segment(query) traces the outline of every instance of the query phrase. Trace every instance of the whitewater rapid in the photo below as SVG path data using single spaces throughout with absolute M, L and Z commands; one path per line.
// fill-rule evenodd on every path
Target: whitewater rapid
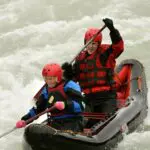
M 87 28 L 92 27 L 96 27 L 100 28 L 104 25 L 102 21 L 103 18 L 108 17 L 113 19 L 115 27 L 120 31 L 125 43 L 125 51 L 119 58 L 117 61 L 118 64 L 121 60 L 132 58 L 139 60 L 144 65 L 146 74 L 148 87 L 150 87 L 150 50 L 150 4 L 150 0 L 139 1 L 141 0 L 125 0 L 127 1 L 119 0 L 107 0 L 109 1 L 101 0 L 62 0 L 64 1 L 56 0 L 0 0 L 0 67 L 1 65 L 0 74 L 0 134 L 14 127 L 17 120 L 19 120 L 21 116 L 25 114 L 32 105 L 32 98 L 43 84 L 44 83 L 41 74 L 41 70 L 44 65 L 49 62 L 56 62 L 61 64 L 66 61 L 71 61 L 83 46 L 84 34 Z M 126 138 L 118 145 L 117 150 L 149 150 L 150 129 L 149 131 L 139 132 L 135 132 L 124 137 Z M 22 137 L 24 129 L 17 129 L 17 130 L 8 135 L 0 139 L 0 150 L 22 150 Z M 106 28 L 103 32 L 103 43 L 110 43 L 109 31 Z M 148 112 L 148 116 L 145 121 L 145 125 L 150 125 L 150 115 Z M 148 91 L 148 101 L 150 96 Z

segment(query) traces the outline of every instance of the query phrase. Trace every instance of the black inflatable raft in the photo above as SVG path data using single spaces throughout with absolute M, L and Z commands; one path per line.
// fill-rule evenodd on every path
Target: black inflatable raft
M 116 73 L 120 72 L 124 65 L 131 65 L 130 81 L 128 80 L 130 88 L 130 95 L 126 98 L 125 103 L 126 104 L 119 108 L 113 116 L 109 117 L 104 121 L 101 120 L 90 129 L 88 130 L 91 132 L 78 133 L 74 133 L 70 131 L 59 131 L 43 123 L 39 124 L 32 124 L 28 126 L 25 130 L 24 135 L 24 142 L 23 146 L 24 150 L 59 150 L 63 149 L 67 150 L 71 149 L 72 150 L 108 150 L 117 145 L 117 143 L 123 139 L 123 133 L 130 133 L 136 130 L 138 126 L 142 123 L 144 119 L 147 115 L 148 106 L 147 105 L 147 86 L 144 69 L 142 64 L 138 61 L 133 59 L 128 59 L 130 60 L 125 60 L 120 63 L 116 68 Z

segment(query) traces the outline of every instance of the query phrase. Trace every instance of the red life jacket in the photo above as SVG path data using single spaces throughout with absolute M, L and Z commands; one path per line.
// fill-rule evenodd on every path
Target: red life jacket
M 64 84 L 62 81 L 61 83 L 57 85 L 57 86 L 52 88 L 48 88 L 48 93 L 52 95 L 50 96 L 49 94 L 49 98 L 48 103 L 52 104 L 52 105 L 57 101 L 66 101 L 67 100 L 67 96 L 65 92 L 64 91 Z M 58 111 L 57 109 L 55 110 L 54 111 L 50 113 L 48 112 L 47 114 L 49 119 L 49 116 L 51 118 L 53 113 L 54 116 L 57 116 L 58 113 L 60 113 L 60 111 Z M 66 114 L 66 110 L 62 110 L 64 111 L 61 111 L 61 116 L 62 115 Z M 52 100 L 51 97 L 51 96 L 53 96 Z
M 57 96 L 58 93 L 60 99 L 54 100 L 55 101 L 59 100 L 61 101 L 65 101 L 69 98 L 68 97 L 64 91 L 64 83 L 62 83 L 53 88 L 48 88 L 48 93 L 52 93 L 52 96 L 55 92 Z M 77 114 L 71 113 L 67 113 L 69 112 L 65 109 L 60 112 L 59 110 L 54 110 L 53 112 L 49 112 L 47 113 L 48 117 L 48 118 L 52 119 L 56 119 L 57 117 L 64 118 L 71 118 L 75 116 L 77 117 Z M 54 96 L 55 98 L 55 95 Z
M 48 88 L 48 93 L 54 92 L 58 92 L 62 97 L 63 99 L 61 100 L 66 100 L 67 98 L 67 96 L 65 92 L 64 91 L 64 83 L 60 83 L 62 84 L 58 84 L 56 87 L 52 88 Z
M 102 91 L 107 91 L 111 90 L 114 83 L 115 83 L 113 79 L 114 72 L 114 68 L 115 64 L 113 64 L 113 60 L 115 63 L 115 59 L 110 61 L 109 59 L 113 57 L 109 56 L 111 55 L 111 50 L 109 53 L 108 45 L 106 46 L 102 46 L 101 49 L 96 50 L 94 53 L 88 56 L 87 57 L 87 52 L 85 51 L 82 53 L 80 55 L 77 60 L 77 68 L 79 68 L 80 72 L 78 75 L 77 80 L 79 81 L 80 85 L 82 88 L 84 93 L 87 94 Z M 107 52 L 106 50 L 107 48 Z

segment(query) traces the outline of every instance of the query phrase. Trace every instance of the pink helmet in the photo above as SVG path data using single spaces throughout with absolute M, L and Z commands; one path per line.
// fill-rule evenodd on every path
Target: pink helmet
M 62 70 L 60 65 L 53 63 L 51 64 L 46 64 L 43 69 L 42 71 L 42 75 L 45 76 L 54 76 L 55 78 L 55 75 L 58 79 L 58 81 L 59 83 L 62 79 Z
M 87 40 L 88 41 L 100 30 L 96 28 L 89 28 L 86 32 L 85 35 L 84 40 L 85 44 Z M 101 42 L 102 40 L 102 34 L 100 33 L 95 37 L 94 42 Z

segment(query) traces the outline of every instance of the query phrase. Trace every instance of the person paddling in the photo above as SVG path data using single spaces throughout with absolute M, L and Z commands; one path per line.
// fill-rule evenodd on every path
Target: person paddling
M 51 114 L 48 113 L 48 121 L 49 125 L 57 129 L 62 130 L 82 131 L 83 129 L 83 118 L 81 114 L 84 110 L 83 96 L 82 95 L 80 86 L 76 83 L 74 81 L 70 80 L 63 81 L 62 79 L 63 73 L 61 67 L 57 64 L 54 63 L 50 64 L 46 64 L 43 69 L 42 71 L 42 75 L 46 84 L 45 89 L 44 87 L 36 103 L 36 107 L 31 108 L 28 113 L 21 118 L 21 120 L 27 120 L 33 117 L 46 109 L 50 107 L 55 106 L 56 109 L 50 112 Z M 17 121 L 18 127 L 22 122 L 22 121 Z
M 114 69 L 116 64 L 116 60 L 124 50 L 124 43 L 122 38 L 119 32 L 114 26 L 112 19 L 106 18 L 102 20 L 110 31 L 110 35 L 112 43 L 113 44 L 102 44 L 102 36 L 101 32 L 96 36 L 92 43 L 87 46 L 85 50 L 80 53 L 76 58 L 75 62 L 73 66 L 67 62 L 62 65 L 62 67 L 64 70 L 64 75 L 69 79 L 73 78 L 77 81 L 78 81 L 82 89 L 85 94 L 86 103 L 91 107 L 93 112 L 109 113 L 110 115 L 114 113 L 116 113 L 115 112 L 117 108 L 117 103 L 116 99 L 117 97 L 115 85 L 114 74 Z M 92 37 L 98 33 L 99 29 L 95 28 L 90 28 L 86 31 L 84 39 L 84 44 L 86 44 Z

